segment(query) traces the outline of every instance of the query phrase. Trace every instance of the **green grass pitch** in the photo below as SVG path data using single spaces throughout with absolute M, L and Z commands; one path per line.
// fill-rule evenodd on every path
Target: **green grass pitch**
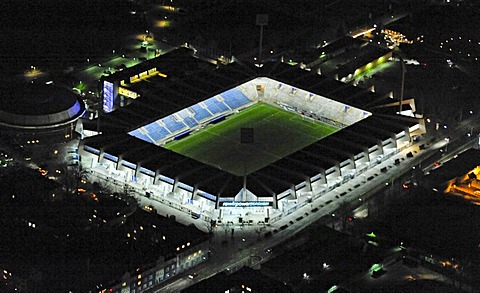
M 180 140 L 169 142 L 163 147 L 173 151 L 239 176 L 253 172 L 266 166 L 339 130 L 339 128 L 303 117 L 295 113 L 289 112 L 265 103 L 257 103 L 235 114 L 228 117 L 224 121 L 207 126 L 203 129 L 199 130 Z M 254 142 L 249 144 L 240 144 L 240 128 L 249 127 L 254 129 Z

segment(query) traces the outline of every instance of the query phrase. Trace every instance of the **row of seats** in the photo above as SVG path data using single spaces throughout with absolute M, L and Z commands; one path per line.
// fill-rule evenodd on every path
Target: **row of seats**
M 198 104 L 197 104 L 190 107 L 193 111 L 195 113 L 193 117 L 194 118 L 199 122 L 206 119 L 207 118 L 212 116 L 212 114 Z
M 129 133 L 131 135 L 143 140 L 151 143 L 155 143 L 155 141 L 147 135 L 143 133 L 140 129 L 137 129 Z
M 223 102 L 219 101 L 214 97 L 213 97 L 209 99 L 208 99 L 203 102 L 207 108 L 213 115 L 231 110 L 231 109 L 226 106 Z
M 205 107 L 205 108 L 199 103 L 159 120 L 146 125 L 142 128 L 146 131 L 143 132 L 139 129 L 130 132 L 131 135 L 146 141 L 155 143 L 160 141 L 166 137 L 184 130 L 187 128 L 192 128 L 198 125 L 203 121 L 216 116 L 219 114 L 237 109 L 252 102 L 243 92 L 237 88 L 233 88 L 219 95 L 220 96 L 220 100 L 215 96 L 201 102 Z
M 172 115 L 171 115 L 161 119 L 167 129 L 172 133 L 178 132 L 179 131 L 187 127 L 184 123 L 179 121 L 175 121 L 175 119 L 173 119 Z
M 223 98 L 225 103 L 232 109 L 236 109 L 241 107 L 249 103 L 250 101 L 246 95 L 240 90 L 238 88 L 234 88 L 232 89 L 227 91 L 221 94 L 222 99 Z
M 155 131 L 150 131 L 148 134 L 155 142 L 160 140 L 169 135 L 170 135 L 170 132 L 169 132 L 163 127 L 159 125 L 158 125 L 157 129 L 153 130 Z

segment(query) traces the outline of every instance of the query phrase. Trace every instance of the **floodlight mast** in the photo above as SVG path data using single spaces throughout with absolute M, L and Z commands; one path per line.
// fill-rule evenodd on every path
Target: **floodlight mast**
M 248 147 L 245 147 L 245 151 L 243 157 L 243 194 L 242 201 L 247 201 L 247 168 L 246 164 L 247 160 L 249 157 Z M 245 134 L 243 131 L 243 135 L 241 134 L 243 137 Z M 241 139 L 242 141 L 242 138 Z
M 263 27 L 268 24 L 268 14 L 257 14 L 256 17 L 256 25 L 260 26 L 260 31 L 259 50 L 258 61 L 261 62 L 262 60 L 262 52 L 263 34 Z
M 259 60 L 261 63 L 262 59 L 262 50 L 263 34 L 263 25 L 261 25 L 260 32 L 259 50 Z
M 245 161 L 247 160 L 243 160 L 244 162 L 243 161 L 244 166 L 243 187 L 243 201 L 247 201 L 247 178 L 246 165 Z
M 401 116 L 403 100 L 404 96 L 404 88 L 405 78 L 406 68 L 405 66 L 403 57 L 400 55 L 399 54 L 400 64 L 401 62 L 402 76 L 401 82 L 400 97 L 399 109 L 399 113 Z
M 250 149 L 247 145 L 254 143 L 254 137 L 253 128 L 241 128 L 240 133 L 240 144 L 243 145 L 244 143 L 244 151 L 242 152 L 243 164 L 243 184 L 242 201 L 247 201 L 247 162 L 250 157 Z

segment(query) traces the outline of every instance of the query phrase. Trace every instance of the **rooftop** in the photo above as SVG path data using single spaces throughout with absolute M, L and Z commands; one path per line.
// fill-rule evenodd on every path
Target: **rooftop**
M 4 84 L 0 85 L 0 122 L 12 126 L 47 126 L 71 121 L 82 115 L 85 109 L 83 102 L 72 92 L 66 89 L 51 85 L 41 85 L 34 83 L 15 83 L 13 84 Z

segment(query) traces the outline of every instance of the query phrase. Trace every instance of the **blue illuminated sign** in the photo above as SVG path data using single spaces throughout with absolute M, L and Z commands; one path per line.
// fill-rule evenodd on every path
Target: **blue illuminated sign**
M 118 162 L 118 157 L 115 156 L 107 153 L 104 153 L 104 158 L 114 162 Z
M 232 201 L 228 202 L 220 202 L 220 205 L 224 207 L 267 207 L 272 205 L 272 202 L 263 201 L 249 202 L 239 202 Z
M 216 200 L 216 196 L 210 194 L 199 190 L 197 191 L 197 195 L 198 195 L 207 199 L 214 201 Z M 219 199 L 222 200 L 222 199 L 223 198 Z
M 106 81 L 104 81 L 103 88 L 103 111 L 107 113 L 112 112 L 113 110 L 114 100 L 113 83 Z
M 136 164 L 134 164 L 124 160 L 123 162 L 122 160 L 122 165 L 134 170 L 136 169 Z
M 178 187 L 182 188 L 183 189 L 188 191 L 193 192 L 194 188 L 181 182 L 178 182 Z
M 100 150 L 94 148 L 86 145 L 84 145 L 84 150 L 93 154 L 99 155 L 100 154 Z

